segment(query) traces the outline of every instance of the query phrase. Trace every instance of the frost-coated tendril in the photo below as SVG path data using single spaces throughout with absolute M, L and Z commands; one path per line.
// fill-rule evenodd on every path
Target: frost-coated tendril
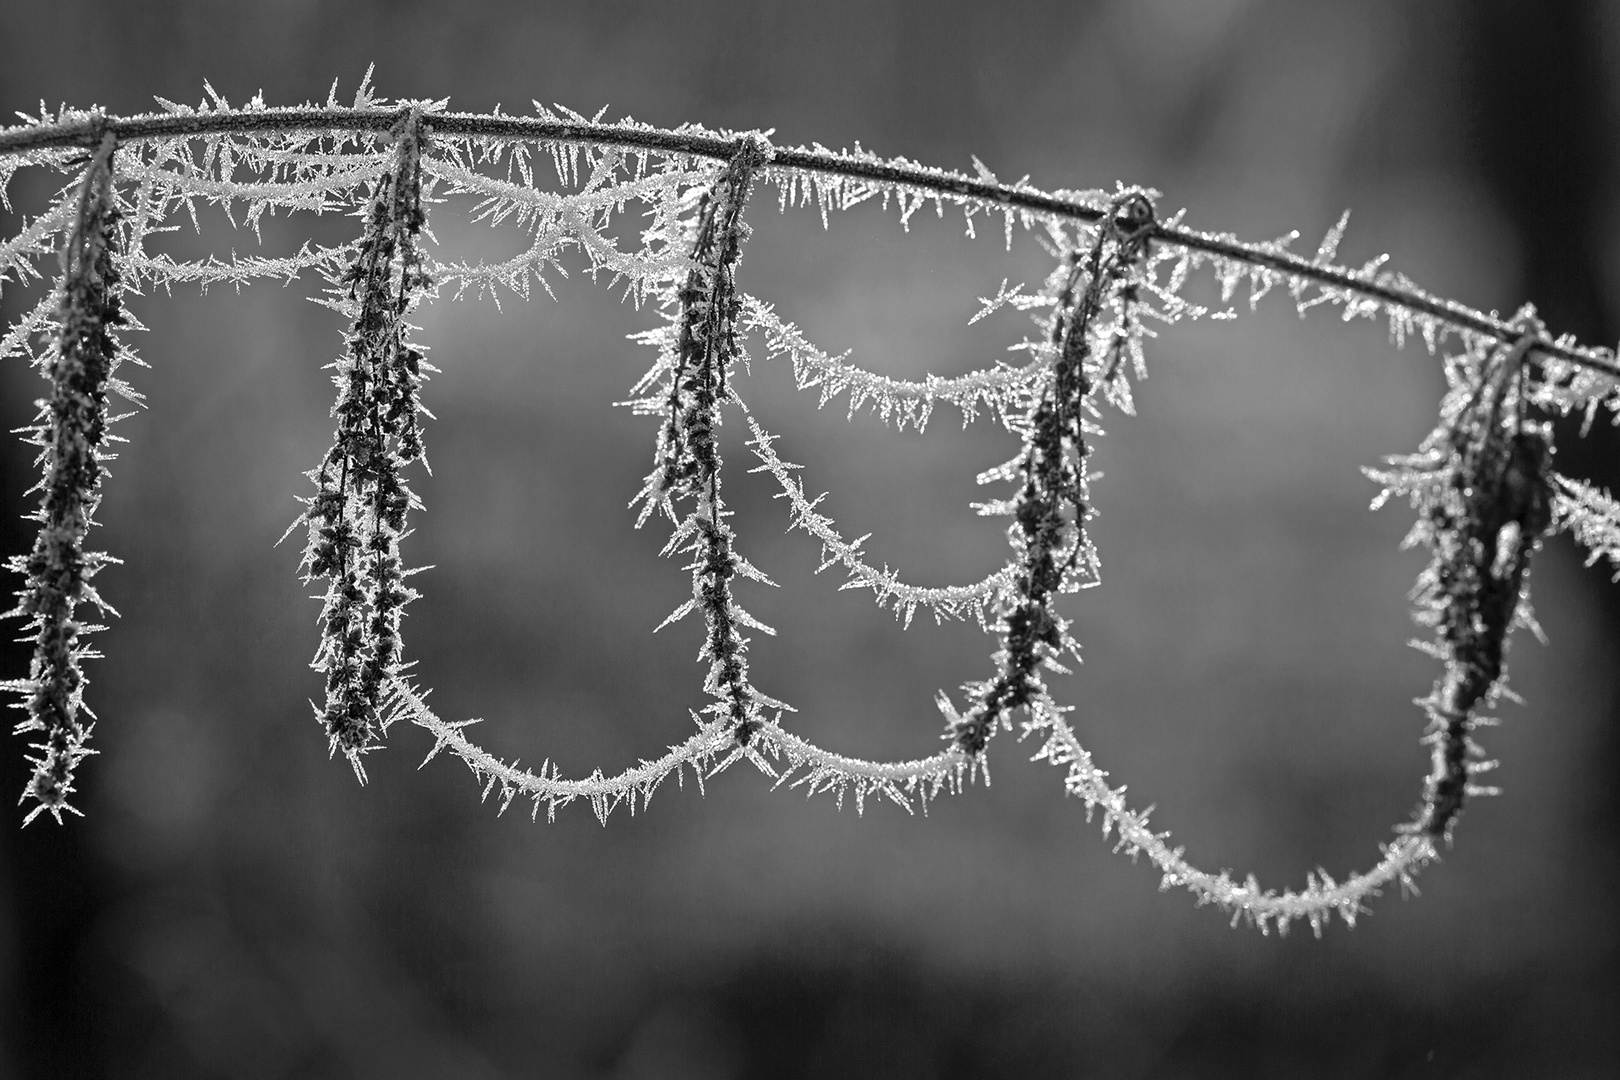
M 19 802 L 36 801 L 23 824 L 48 811 L 61 824 L 63 812 L 81 813 L 69 803 L 76 767 L 93 752 L 85 746 L 94 725 L 83 720 L 94 715 L 84 701 L 83 661 L 100 655 L 82 642 L 82 635 L 100 628 L 75 619 L 77 604 L 91 603 L 104 615 L 117 614 L 88 582 L 103 567 L 119 560 L 83 549 L 107 473 L 108 389 L 136 401 L 139 396 L 113 375 L 125 356 L 116 331 L 129 323 L 122 306 L 122 285 L 116 264 L 119 209 L 114 188 L 113 159 L 118 140 L 106 132 L 88 159 L 60 256 L 61 274 L 54 298 L 56 324 L 36 365 L 52 386 L 27 440 L 41 448 L 36 462 L 43 466 L 39 509 L 29 516 L 40 525 L 32 553 L 9 558 L 7 566 L 28 578 L 8 616 L 27 618 L 35 646 L 28 678 L 0 685 L 25 697 L 14 706 L 27 712 L 14 733 L 40 735 L 27 759 L 34 769 Z
M 1031 711 L 1036 714 L 1031 726 L 1043 731 L 1043 743 L 1033 758 L 1066 768 L 1065 791 L 1085 802 L 1088 820 L 1101 808 L 1103 835 L 1116 834 L 1115 851 L 1133 856 L 1144 854 L 1162 873 L 1160 891 L 1180 886 L 1195 894 L 1199 904 L 1212 903 L 1232 913 L 1233 926 L 1244 920 L 1267 934 L 1273 919 L 1281 935 L 1287 933 L 1292 920 L 1307 920 L 1318 937 L 1335 911 L 1350 927 L 1367 909 L 1363 901 L 1394 880 L 1406 891 L 1416 893 L 1415 875 L 1429 862 L 1439 858 L 1433 836 L 1409 831 L 1381 848 L 1383 858 L 1371 869 L 1338 882 L 1322 868 L 1308 874 L 1305 889 L 1277 891 L 1263 888 L 1252 873 L 1240 885 L 1226 869 L 1213 875 L 1186 862 L 1183 848 L 1168 846 L 1168 832 L 1153 832 L 1148 822 L 1151 811 L 1132 811 L 1125 800 L 1123 787 L 1113 789 L 1050 698 L 1042 694 L 1032 698 Z
M 461 759 L 484 787 L 485 797 L 499 788 L 501 813 L 519 796 L 532 800 L 534 819 L 545 802 L 549 821 L 554 821 L 557 808 L 585 798 L 602 824 L 617 806 L 645 809 L 654 793 L 672 773 L 680 783 L 688 766 L 701 789 L 707 779 L 744 757 L 776 782 L 774 786 L 803 787 L 807 796 L 831 792 L 841 807 L 845 793 L 852 793 L 858 810 L 863 810 L 866 796 L 877 793 L 913 813 L 913 799 L 925 812 L 929 801 L 941 792 L 960 793 L 980 766 L 952 747 L 922 759 L 890 762 L 873 761 L 827 751 L 783 729 L 776 720 L 764 719 L 747 747 L 739 746 L 721 719 L 699 721 L 699 730 L 662 756 L 608 777 L 598 770 L 581 779 L 567 779 L 548 759 L 537 772 L 497 757 L 468 740 L 463 730 L 479 720 L 448 722 L 438 717 L 415 689 L 401 679 L 389 686 L 388 707 L 393 718 L 405 718 L 432 734 L 436 740 L 421 765 L 446 751 Z
M 762 463 L 750 472 L 769 471 L 783 490 L 777 497 L 786 499 L 790 507 L 790 528 L 800 528 L 821 542 L 821 560 L 817 573 L 837 562 L 846 568 L 850 577 L 840 589 L 870 588 L 879 607 L 891 607 L 908 628 L 918 606 L 927 608 L 939 620 L 974 615 L 981 628 L 986 628 L 985 611 L 1012 592 L 1017 568 L 1010 562 L 979 582 L 970 585 L 925 587 L 906 584 L 887 566 L 880 570 L 861 559 L 861 545 L 868 536 L 846 542 L 836 529 L 832 520 L 815 509 L 820 500 L 807 498 L 802 482 L 791 474 L 799 466 L 781 460 L 772 446 L 777 437 L 766 431 L 744 405 L 745 415 L 754 437 L 748 444 Z
M 901 431 L 909 424 L 919 432 L 925 429 L 937 403 L 948 403 L 962 412 L 964 427 L 976 418 L 980 408 L 989 408 L 1005 426 L 1010 416 L 1022 412 L 1022 402 L 1038 387 L 1048 365 L 1038 360 L 1019 367 L 1001 365 L 954 378 L 931 376 L 921 381 L 896 379 L 871 372 L 829 355 L 807 341 L 797 327 L 778 318 L 771 307 L 750 296 L 743 297 L 743 324 L 765 334 L 767 359 L 789 355 L 799 390 L 820 386 L 820 407 L 846 391 L 849 395 L 848 415 L 851 419 L 864 407 L 872 407 L 886 423 L 892 420 Z

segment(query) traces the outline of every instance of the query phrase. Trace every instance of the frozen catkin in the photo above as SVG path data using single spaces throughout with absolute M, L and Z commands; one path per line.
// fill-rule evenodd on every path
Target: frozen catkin
M 1528 596 L 1530 562 L 1553 521 L 1552 426 L 1525 417 L 1528 350 L 1546 335 L 1530 310 L 1521 314 L 1522 334 L 1516 342 L 1498 346 L 1480 344 L 1448 362 L 1449 392 L 1441 408 L 1440 422 L 1414 455 L 1389 458 L 1387 468 L 1366 471 L 1386 487 L 1375 505 L 1396 494 L 1408 497 L 1419 515 L 1406 544 L 1426 546 L 1432 555 L 1414 590 L 1417 621 L 1434 629 L 1431 640 L 1415 643 L 1445 666 L 1430 695 L 1420 702 L 1428 716 L 1432 763 L 1421 805 L 1406 831 L 1447 838 L 1469 795 L 1494 794 L 1496 789 L 1473 783 L 1473 777 L 1493 768 L 1472 734 L 1490 719 L 1482 714 L 1505 692 L 1505 655 L 1510 631 L 1519 626 L 1535 627 Z
M 102 628 L 77 620 L 78 605 L 88 602 L 103 615 L 116 614 L 90 584 L 90 579 L 116 558 L 84 549 L 108 469 L 109 389 L 133 400 L 137 395 L 114 375 L 125 355 L 117 331 L 127 324 L 116 257 L 119 210 L 113 180 L 113 157 L 118 140 L 110 133 L 103 136 L 88 161 L 61 252 L 56 321 L 36 362 L 51 389 L 28 433 L 43 468 L 39 508 L 31 516 L 40 526 L 32 553 L 10 558 L 8 565 L 28 579 L 9 615 L 27 618 L 35 647 L 28 678 L 4 684 L 25 697 L 17 706 L 28 714 L 15 731 L 35 736 L 28 759 L 34 769 L 20 801 L 33 803 L 24 824 L 47 812 L 61 822 L 63 812 L 80 813 L 70 802 L 76 767 L 93 751 L 86 747 L 94 715 L 85 703 L 83 661 L 100 655 L 85 645 L 83 635 Z
M 333 754 L 343 753 L 364 783 L 361 756 L 381 744 L 387 725 L 385 684 L 400 674 L 402 658 L 401 622 L 405 607 L 419 595 L 407 585 L 399 544 L 407 534 L 407 514 L 422 505 L 403 477 L 403 468 L 423 457 L 419 391 L 429 370 L 422 349 L 408 341 L 407 313 L 433 288 L 418 241 L 424 225 L 421 162 L 425 132 L 420 110 L 411 110 L 394 125 L 392 167 L 377 179 L 365 211 L 363 233 L 345 270 L 332 282 L 333 306 L 350 319 L 345 354 L 334 366 L 336 432 L 332 446 L 310 476 L 318 488 L 295 525 L 307 524 L 308 538 L 300 568 L 306 581 L 324 577 L 328 586 L 320 619 L 322 640 L 311 666 L 325 675 L 326 700 L 317 713 Z
M 749 682 L 744 627 L 772 633 L 736 602 L 731 585 L 738 575 L 769 581 L 738 554 L 721 495 L 720 410 L 732 397 L 733 369 L 741 356 L 737 328 L 742 306 L 734 275 L 748 229 L 742 217 L 758 171 L 769 158 L 762 143 L 744 139 L 724 169 L 700 195 L 693 223 L 689 271 L 663 295 L 672 323 L 654 342 L 660 346 L 660 358 L 636 388 L 647 393 L 632 403 L 637 411 L 661 416 L 654 467 L 634 501 L 642 504 L 638 525 L 659 509 L 678 524 L 664 552 L 689 556 L 694 595 L 671 614 L 665 625 L 700 610 L 707 629 L 699 659 L 710 664 L 703 689 L 718 700 L 708 708 L 742 748 L 764 724 L 763 708 L 781 705 L 759 693 Z
M 1139 272 L 1156 215 L 1147 195 L 1132 191 L 1116 199 L 1088 249 L 1072 249 L 1051 279 L 1054 295 L 1046 342 L 1049 366 L 1046 382 L 1018 427 L 1024 439 L 1022 453 L 999 472 L 1019 486 L 1014 498 L 985 508 L 1014 518 L 1007 535 L 1015 553 L 1014 589 L 1003 601 L 994 627 L 1002 643 L 994 657 L 999 670 L 991 679 L 965 684 L 970 706 L 960 715 L 941 701 L 948 720 L 947 736 L 967 755 L 980 755 L 998 727 L 1010 726 L 1013 711 L 1024 708 L 1038 727 L 1044 714 L 1029 707 L 1047 692 L 1038 669 L 1065 670 L 1059 658 L 1079 651 L 1055 605 L 1057 594 L 1074 591 L 1097 574 L 1097 554 L 1084 528 L 1091 513 L 1086 465 L 1096 395 L 1113 385 L 1134 317 Z M 1106 332 L 1099 325 L 1110 312 L 1117 312 Z M 1103 350 L 1096 347 L 1098 336 L 1109 342 Z

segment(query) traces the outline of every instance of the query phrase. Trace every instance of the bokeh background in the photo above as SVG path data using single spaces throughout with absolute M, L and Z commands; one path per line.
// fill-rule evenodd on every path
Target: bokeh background
M 1552 646 L 1516 642 L 1514 684 L 1529 702 L 1488 735 L 1505 795 L 1470 807 L 1446 862 L 1422 876 L 1422 898 L 1384 897 L 1357 930 L 1260 938 L 1111 853 L 1053 771 L 1008 738 L 993 745 L 993 786 L 934 803 L 927 818 L 774 792 L 753 773 L 660 793 L 649 813 L 599 826 L 583 806 L 532 825 L 522 804 L 501 818 L 453 760 L 416 768 L 430 741 L 397 728 L 362 790 L 310 719 L 317 605 L 296 580 L 297 540 L 275 547 L 330 433 L 328 374 L 343 329 L 310 282 L 136 298 L 147 409 L 129 420 L 101 515 L 101 545 L 126 561 L 97 582 L 121 613 L 89 675 L 100 753 L 82 770 L 84 820 L 0 829 L 0 1075 L 11 1077 L 352 1077 L 1609 1076 L 1616 1064 L 1615 784 L 1620 592 L 1559 538 L 1535 568 L 1537 607 Z M 659 123 L 774 129 L 777 142 L 852 145 L 1060 188 L 1148 183 L 1195 225 L 1261 239 L 1299 228 L 1307 252 L 1345 206 L 1355 209 L 1341 255 L 1354 263 L 1383 252 L 1428 288 L 1504 314 L 1532 299 L 1553 328 L 1596 343 L 1620 337 L 1618 9 L 1598 2 L 1240 0 L 620 3 L 7 0 L 0 4 L 0 109 L 99 104 L 119 113 L 201 98 L 204 78 L 234 103 L 262 90 L 272 105 L 349 95 L 370 63 L 381 93 L 523 112 L 531 99 Z M 1112 417 L 1096 461 L 1103 585 L 1072 600 L 1087 663 L 1058 686 L 1084 741 L 1203 865 L 1253 869 L 1270 885 L 1363 867 L 1414 803 L 1426 765 L 1417 708 L 1434 671 L 1411 649 L 1406 593 L 1423 557 L 1398 550 L 1408 512 L 1369 513 L 1361 466 L 1413 447 L 1430 426 L 1442 382 L 1435 359 L 1322 311 L 1303 322 L 1279 299 L 1234 322 L 1165 332 L 1134 418 Z M 613 407 L 650 359 L 624 337 L 652 319 L 576 273 L 551 298 L 442 301 L 420 311 L 420 340 L 434 348 L 426 506 L 406 557 L 428 565 L 405 639 L 443 715 L 486 717 L 476 732 L 501 754 L 614 771 L 683 737 L 702 698 L 696 623 L 650 632 L 690 587 L 655 525 L 636 533 L 626 504 L 650 464 L 652 424 Z M 1039 281 L 1046 258 L 1028 236 L 964 238 L 960 217 L 855 211 L 831 220 L 759 205 L 740 278 L 824 347 L 891 374 L 955 373 L 990 362 L 1025 332 L 1016 318 L 966 322 L 1003 279 Z M 988 673 L 992 642 L 971 626 L 900 625 L 826 573 L 762 484 L 732 471 L 744 551 L 783 585 L 744 598 L 781 635 L 754 643 L 755 681 L 800 708 L 793 724 L 825 745 L 873 756 L 930 753 L 941 729 L 932 694 Z M 1001 524 L 973 516 L 974 474 L 1012 455 L 1006 434 L 941 414 L 922 436 L 816 404 L 757 351 L 746 393 L 845 529 L 918 581 L 976 580 L 1004 557 Z M 6 552 L 26 551 L 30 452 L 0 446 L 0 531 Z M 1616 438 L 1564 431 L 1561 468 L 1616 485 Z M 447 209 L 433 224 L 446 254 L 495 254 L 519 243 Z M 18 360 L 0 372 L 0 422 L 27 424 L 40 384 Z M 329 218 L 268 227 L 267 249 L 345 237 L 353 221 Z M 174 250 L 253 251 L 255 240 L 216 218 Z M 42 207 L 43 185 L 19 178 L 7 227 Z M 18 738 L 0 756 L 0 789 L 18 791 L 26 776 Z M 3 678 L 26 672 L 26 646 L 5 645 Z M 30 298 L 15 289 L 0 300 L 9 321 Z

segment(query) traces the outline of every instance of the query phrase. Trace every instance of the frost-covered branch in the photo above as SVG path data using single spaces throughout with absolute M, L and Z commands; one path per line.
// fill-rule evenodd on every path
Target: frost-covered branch
M 784 201 L 793 195 L 841 208 L 872 197 L 895 198 L 905 219 L 926 203 L 960 205 L 970 213 L 1002 213 L 1005 228 L 1048 218 L 1091 223 L 1104 219 L 1107 207 L 1043 192 L 1024 183 L 1004 185 L 983 169 L 978 177 L 857 151 L 834 152 L 818 145 L 812 148 L 773 148 L 764 177 L 784 185 Z M 1379 270 L 1377 263 L 1355 270 L 1288 252 L 1285 241 L 1246 243 L 1231 235 L 1193 230 L 1172 222 L 1155 223 L 1147 239 L 1201 254 L 1217 262 L 1251 268 L 1263 285 L 1314 286 L 1331 302 L 1346 304 L 1346 317 L 1384 312 L 1397 334 L 1416 333 L 1432 341 L 1446 331 L 1510 342 L 1514 336 L 1509 322 L 1422 290 L 1402 275 Z M 217 136 L 265 137 L 314 132 L 381 133 L 391 130 L 400 110 L 373 107 L 362 97 L 355 108 L 343 108 L 330 99 L 326 107 L 270 108 L 257 99 L 247 108 L 233 109 L 216 97 L 215 107 L 194 108 L 170 104 L 166 113 L 106 118 L 71 112 L 0 132 L 0 155 L 39 155 L 88 145 L 107 130 L 125 142 Z M 665 130 L 627 120 L 606 124 L 544 110 L 536 117 L 447 112 L 435 102 L 430 122 L 434 134 L 485 142 L 522 141 L 565 147 L 600 147 L 635 153 L 728 161 L 736 151 L 737 137 L 691 125 Z M 1534 350 L 1540 357 L 1618 377 L 1620 370 L 1612 349 L 1579 348 L 1571 338 L 1539 341 Z
M 401 717 L 434 736 L 432 752 L 458 755 L 503 808 L 521 796 L 549 810 L 583 798 L 603 821 L 616 806 L 643 807 L 665 779 L 690 767 L 698 783 L 745 759 L 780 786 L 896 802 L 910 812 L 987 774 L 987 742 L 1017 720 L 1125 853 L 1147 855 L 1163 878 L 1265 930 L 1305 919 L 1319 932 L 1334 912 L 1352 924 L 1370 895 L 1433 862 L 1489 763 L 1473 737 L 1505 689 L 1505 647 L 1514 628 L 1537 629 L 1528 601 L 1529 564 L 1549 529 L 1568 530 L 1592 555 L 1620 566 L 1620 506 L 1608 491 L 1552 472 L 1552 414 L 1620 415 L 1620 369 L 1613 352 L 1548 334 L 1528 307 L 1508 322 L 1426 292 L 1377 259 L 1355 269 L 1337 264 L 1343 217 L 1309 257 L 1290 250 L 1298 234 L 1252 243 L 1160 216 L 1148 188 L 1052 192 L 1001 182 L 978 161 L 972 176 L 855 150 L 774 147 L 764 135 L 601 120 L 537 105 L 534 117 L 447 112 L 445 101 L 383 101 L 366 80 L 352 103 L 284 109 L 222 99 L 124 119 L 66 109 L 0 132 L 0 189 L 25 164 L 69 177 L 53 205 L 0 240 L 0 286 L 40 277 L 47 256 L 61 252 L 58 286 L 0 337 L 0 359 L 44 338 L 36 362 L 53 387 L 32 432 L 43 468 L 39 540 L 9 564 L 29 577 L 12 614 L 28 619 L 36 649 L 29 677 L 2 684 L 24 695 L 34 774 L 24 795 L 61 820 L 90 729 L 81 662 L 90 657 L 74 605 L 103 604 L 87 580 L 111 558 L 82 550 L 104 472 L 108 392 L 139 398 L 113 371 L 126 353 L 113 331 L 137 328 L 120 297 L 143 286 L 241 284 L 320 271 L 348 325 L 345 354 L 334 363 L 336 432 L 298 521 L 309 529 L 300 572 L 327 582 L 315 667 L 327 678 L 323 730 L 364 781 L 361 759 Z M 1077 740 L 1046 680 L 1079 651 L 1061 597 L 1100 582 L 1088 461 L 1105 409 L 1135 414 L 1134 386 L 1147 376 L 1146 346 L 1160 324 L 1237 317 L 1244 289 L 1250 309 L 1271 292 L 1285 293 L 1301 315 L 1318 306 L 1384 322 L 1398 345 L 1412 338 L 1443 357 L 1450 386 L 1437 427 L 1419 449 L 1368 473 L 1419 511 L 1408 541 L 1431 551 L 1413 596 L 1443 671 L 1424 705 L 1432 754 L 1419 808 L 1368 871 L 1338 882 L 1319 869 L 1295 892 L 1196 869 L 1125 800 Z M 652 468 L 630 506 L 674 523 L 664 554 L 686 556 L 692 591 L 664 624 L 702 615 L 705 707 L 686 740 L 622 773 L 566 779 L 548 762 L 535 772 L 486 752 L 429 709 L 402 662 L 401 617 L 413 598 L 399 550 L 418 500 L 400 471 L 422 455 L 420 386 L 431 369 L 404 319 L 438 290 L 527 297 L 577 260 L 662 323 L 632 336 L 657 352 L 627 404 L 657 425 Z M 962 709 L 941 693 L 945 747 L 929 757 L 884 763 L 826 751 L 780 725 L 788 706 L 760 692 L 749 679 L 748 631 L 770 632 L 735 597 L 739 578 L 771 582 L 743 556 L 722 492 L 720 430 L 727 403 L 741 408 L 758 468 L 775 478 L 791 523 L 820 542 L 821 570 L 836 564 L 908 624 L 919 607 L 942 619 L 971 615 L 996 641 L 990 677 L 966 683 Z M 1002 284 L 973 321 L 1007 304 L 1031 313 L 1040 335 L 1012 346 L 1028 358 L 948 378 L 898 379 L 830 354 L 737 285 L 747 209 L 761 184 L 776 184 L 777 203 L 832 213 L 873 201 L 900 215 L 959 210 L 970 236 L 987 221 L 1037 232 L 1058 263 L 1036 293 Z M 1008 562 L 979 583 L 925 589 L 867 561 L 864 538 L 846 540 L 742 401 L 743 339 L 758 330 L 766 362 L 790 362 L 797 386 L 920 431 L 940 406 L 995 418 L 1020 444 L 1012 459 L 978 478 L 1012 487 L 976 510 L 1008 519 Z M 153 239 L 187 221 L 201 233 L 203 211 L 258 234 L 267 215 L 349 213 L 363 222 L 356 242 L 274 255 L 169 255 Z M 479 262 L 430 255 L 426 210 L 456 200 L 476 223 L 517 230 L 516 255 Z M 1214 276 L 1222 311 L 1192 303 L 1181 292 L 1197 270 Z

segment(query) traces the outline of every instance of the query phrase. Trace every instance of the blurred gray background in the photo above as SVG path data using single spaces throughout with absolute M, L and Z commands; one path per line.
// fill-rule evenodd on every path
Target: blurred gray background
M 992 746 L 994 785 L 934 803 L 927 818 L 798 798 L 740 770 L 600 827 L 583 806 L 531 825 L 523 803 L 499 819 L 458 762 L 417 767 L 430 740 L 397 727 L 362 790 L 310 718 L 318 605 L 296 579 L 299 538 L 274 548 L 331 433 L 328 373 L 343 331 L 310 282 L 135 298 L 147 409 L 124 423 L 97 540 L 124 561 L 97 582 L 123 616 L 99 640 L 87 698 L 101 719 L 81 782 L 86 820 L 0 829 L 0 1076 L 353 1077 L 1605 1076 L 1615 1067 L 1616 589 L 1560 538 L 1535 567 L 1536 606 L 1552 647 L 1520 637 L 1511 658 L 1519 706 L 1487 738 L 1505 795 L 1470 807 L 1451 855 L 1421 878 L 1422 898 L 1384 897 L 1359 929 L 1261 939 L 1111 852 L 1052 770 L 1005 736 Z M 956 3 L 93 2 L 0 2 L 0 108 L 99 104 L 122 114 L 201 97 L 204 78 L 233 102 L 349 98 L 369 63 L 381 93 L 525 113 L 532 99 L 668 125 L 774 129 L 777 142 L 853 146 L 1060 188 L 1150 184 L 1193 225 L 1262 240 L 1299 228 L 1304 252 L 1350 206 L 1347 262 L 1385 253 L 1423 285 L 1486 310 L 1535 301 L 1552 328 L 1604 343 L 1619 335 L 1616 166 L 1620 8 L 1600 3 L 1189 0 Z M 1083 739 L 1201 865 L 1257 871 L 1272 886 L 1365 867 L 1416 799 L 1427 761 L 1416 707 L 1435 671 L 1412 649 L 1406 595 L 1423 556 L 1398 550 L 1409 511 L 1365 512 L 1374 490 L 1357 468 L 1417 445 L 1443 388 L 1437 360 L 1324 310 L 1303 321 L 1276 298 L 1235 322 L 1166 331 L 1132 419 L 1112 416 L 1096 461 L 1103 586 L 1070 599 L 1086 665 L 1056 685 Z M 650 465 L 653 424 L 614 407 L 651 358 L 623 337 L 653 320 L 577 273 L 531 301 L 443 300 L 418 313 L 433 362 L 426 509 L 406 554 L 423 573 L 404 639 L 442 715 L 486 717 L 475 733 L 500 754 L 615 771 L 684 737 L 702 697 L 696 622 L 650 633 L 690 587 L 679 563 L 657 558 L 667 526 L 634 531 L 626 505 Z M 1028 235 L 963 237 L 960 217 L 853 211 L 830 222 L 760 200 L 740 279 L 825 348 L 892 375 L 953 374 L 994 361 L 1029 328 L 1015 317 L 965 324 L 1003 277 L 1038 282 L 1047 260 Z M 969 625 L 901 627 L 828 571 L 746 466 L 736 419 L 722 432 L 744 552 L 783 586 L 743 597 L 781 635 L 753 644 L 755 682 L 798 707 L 793 725 L 825 746 L 876 756 L 931 753 L 941 729 L 932 694 L 989 673 L 993 641 Z M 976 580 L 1005 557 L 1000 523 L 973 516 L 974 474 L 1013 454 L 1006 433 L 941 413 L 920 437 L 800 394 L 757 346 L 744 392 L 846 532 L 920 582 Z M 5 552 L 26 551 L 30 452 L 16 441 L 0 449 Z M 521 242 L 448 206 L 432 223 L 445 256 L 500 254 Z M 1566 427 L 1560 468 L 1616 485 L 1612 432 L 1577 445 Z M 4 427 L 27 424 L 41 383 L 16 359 L 0 375 Z M 350 235 L 350 218 L 271 224 L 266 250 Z M 174 251 L 256 250 L 218 216 Z M 20 178 L 7 225 L 44 207 L 45 185 Z M 21 738 L 0 765 L 4 792 L 22 788 Z M 27 647 L 7 644 L 0 678 L 26 673 Z M 9 321 L 32 299 L 14 289 L 0 302 Z

